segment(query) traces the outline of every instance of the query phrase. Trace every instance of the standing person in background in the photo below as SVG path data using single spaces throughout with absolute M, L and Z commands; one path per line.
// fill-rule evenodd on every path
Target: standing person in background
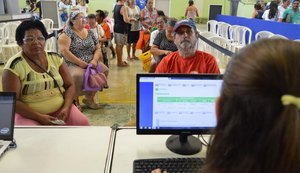
M 34 8 L 34 3 L 31 2 L 31 0 L 26 0 L 26 5 L 25 9 L 26 7 L 26 12 L 32 12 Z
M 191 20 L 195 21 L 195 17 L 199 17 L 198 10 L 196 6 L 195 7 L 194 2 L 193 0 L 189 0 L 188 4 L 190 5 L 186 8 L 185 16 L 187 19 L 191 19 Z
M 155 21 L 158 16 L 157 11 L 158 10 L 154 7 L 153 6 L 153 0 L 147 0 L 146 3 L 146 8 L 144 8 L 141 12 L 141 16 L 142 24 L 144 28 L 144 31 L 148 33 L 150 33 L 152 29 L 155 25 Z
M 108 16 L 109 14 L 110 13 L 106 10 L 102 11 L 104 12 L 105 16 L 104 20 L 108 25 L 110 29 L 110 40 L 112 41 L 114 37 L 114 23 L 110 17 Z M 113 44 L 109 44 L 108 46 L 110 49 L 112 53 L 112 58 L 115 58 L 116 55 L 115 50 L 113 46 Z M 111 41 L 110 43 L 112 43 Z
M 230 0 L 230 15 L 233 16 L 237 16 L 238 5 L 239 5 L 240 0 Z
M 262 7 L 260 3 L 258 1 L 254 6 L 254 10 L 251 16 L 251 18 L 262 19 L 262 16 L 264 12 Z
M 278 10 L 280 15 L 279 16 L 278 22 L 282 22 L 283 15 L 284 11 L 288 8 L 291 2 L 291 0 L 283 0 L 281 5 L 278 6 Z
M 117 57 L 117 66 L 120 67 L 124 67 L 128 66 L 128 63 L 122 59 L 123 57 L 123 46 L 127 44 L 128 22 L 129 23 L 131 19 L 130 18 L 129 18 L 125 4 L 125 1 L 127 0 L 118 0 L 117 3 L 114 8 L 114 14 L 113 12 L 114 18 L 114 23 L 115 21 L 114 27 L 114 31 Z M 132 20 L 136 20 L 134 19 L 132 19 Z
M 133 21 L 135 20 L 131 20 L 129 25 L 128 32 L 127 53 L 128 55 L 127 59 L 128 61 L 132 59 L 138 60 L 138 56 L 137 58 L 135 54 L 136 50 L 136 43 L 138 42 L 139 38 L 139 33 L 141 29 L 140 15 L 140 11 L 139 7 L 135 5 L 135 0 L 129 0 L 128 3 L 128 8 L 127 6 L 129 18 L 133 18 L 137 20 Z M 132 55 L 131 57 L 130 52 L 132 49 Z
M 100 10 L 97 10 L 96 13 L 96 19 L 97 23 L 101 26 L 104 32 L 105 38 L 106 36 L 106 41 L 104 41 L 105 48 L 106 47 L 107 47 L 112 44 L 111 41 L 111 35 L 110 28 L 106 21 L 103 19 L 105 19 L 105 15 L 104 11 Z
M 292 8 L 287 8 L 289 9 L 285 10 L 282 17 L 284 22 L 296 24 L 299 24 L 300 18 L 299 4 L 300 2 L 299 0 L 294 0 L 292 4 Z
M 174 41 L 178 49 L 178 51 L 172 53 L 163 58 L 161 62 L 157 66 L 155 73 L 190 73 L 199 74 L 203 73 L 212 74 L 221 74 L 216 61 L 216 58 L 209 54 L 202 51 L 197 50 L 198 46 L 198 34 L 195 23 L 191 20 L 187 19 L 183 19 L 185 20 L 178 21 L 174 27 Z
M 277 2 L 275 1 L 271 1 L 269 8 L 270 9 L 265 10 L 265 12 L 264 12 L 262 17 L 264 20 L 273 21 L 277 21 L 279 17 L 280 14 L 279 14 Z
M 71 7 L 70 2 L 69 0 L 61 0 L 58 4 L 60 16 L 60 21 L 61 19 L 62 26 L 64 26 L 68 19 L 68 16 L 70 12 Z
M 86 4 L 86 0 L 80 0 L 78 5 L 75 7 L 80 11 L 78 12 L 82 12 L 86 18 L 87 14 L 88 16 L 88 5 Z
M 42 12 L 41 5 L 41 1 L 38 1 L 35 6 L 39 15 L 39 19 L 42 19 Z
M 143 31 L 142 29 L 140 32 L 139 40 L 137 44 L 136 49 L 142 49 L 143 52 L 145 52 L 150 49 L 149 43 L 150 39 L 150 35 L 151 31 L 155 28 L 155 21 L 158 16 L 156 8 L 153 7 L 153 0 L 146 0 L 146 6 L 141 12 L 141 19 L 143 27 Z

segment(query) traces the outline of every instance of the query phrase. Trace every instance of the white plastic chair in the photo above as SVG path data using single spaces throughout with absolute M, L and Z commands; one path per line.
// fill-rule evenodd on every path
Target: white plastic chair
M 2 55 L 3 57 L 2 52 L 2 42 L 4 42 L 4 30 L 3 32 L 4 29 L 3 28 L 5 24 L 6 23 L 0 23 L 0 61 L 2 61 Z
M 2 47 L 2 61 L 6 62 L 10 57 L 14 55 L 20 51 L 20 48 L 17 44 L 15 40 L 16 27 L 17 28 L 19 24 L 20 23 L 12 22 L 7 22 L 3 27 L 3 32 L 2 30 L 3 35 L 3 39 L 0 44 L 1 44 L 0 47 Z
M 6 23 L 3 27 L 4 37 L 5 44 L 13 43 L 17 43 L 15 42 L 15 38 L 16 28 L 17 28 L 19 24 L 15 22 L 10 22 Z
M 53 27 L 53 23 L 54 23 L 52 19 L 46 18 L 44 19 L 41 20 L 41 21 L 44 25 L 48 33 L 52 32 Z
M 204 32 L 199 34 L 204 37 L 209 39 L 211 37 L 217 36 L 217 35 L 211 32 Z M 206 43 L 202 40 L 200 39 L 198 39 L 198 50 L 200 50 L 204 51 L 205 47 L 204 49 Z
M 252 31 L 250 28 L 244 26 L 240 26 L 235 29 L 236 36 L 235 36 L 236 41 L 232 43 L 233 49 L 231 49 L 235 52 L 239 50 L 247 45 L 251 43 Z M 248 38 L 247 36 L 248 34 Z
M 219 22 L 217 26 L 217 34 L 222 37 L 228 40 L 229 40 L 229 29 L 231 25 L 227 23 L 223 22 Z
M 50 37 L 52 38 L 47 39 L 45 47 L 45 51 L 50 52 L 56 52 L 55 47 L 54 49 L 55 39 L 57 38 L 53 37 Z
M 217 34 L 217 25 L 218 21 L 214 20 L 210 20 L 208 21 L 207 22 L 207 30 L 200 33 L 212 32 L 211 33 Z
M 256 33 L 255 36 L 255 40 L 258 40 L 264 38 L 269 38 L 275 34 L 269 31 L 260 31 Z
M 279 39 L 277 38 L 283 39 L 287 39 L 288 41 L 288 38 L 282 35 L 278 34 L 275 34 L 273 35 L 269 38 L 274 39 Z
M 229 38 L 231 43 L 238 42 L 238 38 L 237 35 L 239 34 L 236 33 L 237 29 L 240 25 L 231 25 L 229 29 Z
M 220 70 L 224 72 L 224 70 L 226 67 L 230 59 L 230 57 L 224 54 L 218 50 L 207 44 L 205 44 L 205 49 L 204 51 L 209 53 L 213 55 L 216 59 Z M 218 36 L 212 36 L 214 37 L 210 37 L 209 40 L 222 47 L 228 50 L 231 50 L 231 45 L 230 41 L 222 37 Z

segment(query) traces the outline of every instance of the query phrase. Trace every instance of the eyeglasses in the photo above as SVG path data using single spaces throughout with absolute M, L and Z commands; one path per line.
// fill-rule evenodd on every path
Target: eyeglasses
M 27 37 L 22 40 L 26 43 L 33 43 L 35 41 L 41 42 L 45 42 L 45 37 Z
M 74 20 L 79 20 L 83 21 L 84 20 L 88 20 L 84 17 L 79 17 Z

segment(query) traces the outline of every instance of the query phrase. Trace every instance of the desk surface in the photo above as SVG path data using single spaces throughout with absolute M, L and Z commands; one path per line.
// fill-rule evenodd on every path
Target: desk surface
M 14 136 L 17 142 L 18 148 L 9 150 L 0 158 L 0 172 L 4 173 L 81 173 L 85 172 L 92 173 L 96 173 L 103 172 L 104 170 L 105 163 L 111 129 L 110 127 L 94 127 L 82 127 L 38 128 L 15 128 L 15 132 Z
M 136 129 L 122 129 L 118 131 L 116 137 L 115 150 L 114 150 L 112 166 L 112 173 L 122 173 L 120 172 L 128 173 L 133 171 L 133 160 L 138 159 L 168 157 L 205 157 L 206 153 L 206 147 L 202 145 L 202 149 L 200 153 L 194 155 L 186 156 L 181 155 L 173 153 L 167 149 L 165 143 L 169 135 L 136 135 Z M 209 136 L 205 136 L 205 138 L 208 142 Z

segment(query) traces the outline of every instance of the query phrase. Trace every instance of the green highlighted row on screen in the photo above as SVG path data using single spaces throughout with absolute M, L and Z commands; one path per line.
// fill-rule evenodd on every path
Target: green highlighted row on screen
M 216 98 L 214 97 L 157 97 L 157 102 L 187 102 L 204 103 L 214 103 Z

